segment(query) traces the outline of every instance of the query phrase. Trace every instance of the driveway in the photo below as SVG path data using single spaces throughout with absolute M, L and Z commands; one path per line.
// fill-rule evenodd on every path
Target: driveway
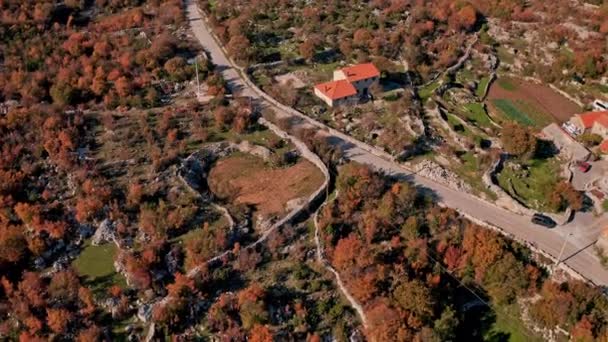
M 567 240 L 562 258 L 567 265 L 598 285 L 608 286 L 608 271 L 602 267 L 592 247 L 598 236 L 600 227 L 608 225 L 608 217 L 595 217 L 589 213 L 577 214 L 574 220 L 567 225 L 551 230 L 540 227 L 531 223 L 530 218 L 508 211 L 467 193 L 457 191 L 426 178 L 417 175 L 400 165 L 368 151 L 373 148 L 361 143 L 353 144 L 349 138 L 338 132 L 327 130 L 327 134 L 333 144 L 340 146 L 347 157 L 354 161 L 366 164 L 375 169 L 412 182 L 433 194 L 435 200 L 477 219 L 501 228 L 504 232 L 541 249 L 555 257 L 559 255 L 566 236 L 570 233 L 575 234 Z M 274 110 L 279 117 L 293 115 L 286 111 L 270 104 L 255 90 L 248 86 L 223 53 L 219 45 L 211 36 L 193 1 L 187 1 L 188 5 L 187 10 L 193 33 L 210 55 L 213 61 L 228 83 L 228 87 L 234 92 L 244 96 L 250 96 L 263 106 Z M 319 123 L 309 118 L 304 118 L 299 125 L 319 127 Z
M 594 162 L 589 162 L 592 166 L 590 170 L 585 173 L 581 171 L 575 166 L 572 168 L 573 172 L 573 176 L 572 183 L 575 188 L 582 191 L 590 190 L 594 187 L 590 186 L 596 181 L 600 179 L 608 176 L 608 160 L 601 160 Z

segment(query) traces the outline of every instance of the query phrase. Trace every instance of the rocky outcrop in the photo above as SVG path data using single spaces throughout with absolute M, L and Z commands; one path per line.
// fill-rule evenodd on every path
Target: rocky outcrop
M 416 174 L 443 184 L 453 189 L 465 192 L 471 192 L 471 186 L 454 173 L 446 169 L 440 165 L 430 160 L 426 159 L 418 163 L 413 166 L 413 170 Z
M 95 232 L 92 238 L 91 243 L 92 245 L 97 246 L 105 243 L 112 242 L 116 243 L 115 226 L 114 222 L 106 218 L 101 223 Z

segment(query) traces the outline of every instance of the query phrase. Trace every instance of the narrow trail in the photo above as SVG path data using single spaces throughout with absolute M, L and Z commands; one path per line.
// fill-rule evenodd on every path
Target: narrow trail
M 357 313 L 365 329 L 368 329 L 368 321 L 363 308 L 351 294 L 345 286 L 338 272 L 334 269 L 326 258 L 325 258 L 319 232 L 318 215 L 322 208 L 330 202 L 328 197 L 325 202 L 318 209 L 313 216 L 313 220 L 315 228 L 315 234 L 314 238 L 316 246 L 316 257 L 318 262 L 322 264 L 325 268 L 333 274 L 339 289 Z M 336 197 L 338 194 L 336 191 Z

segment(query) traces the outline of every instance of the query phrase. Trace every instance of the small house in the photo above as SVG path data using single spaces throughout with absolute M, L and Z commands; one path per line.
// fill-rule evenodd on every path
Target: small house
M 314 90 L 315 95 L 325 102 L 330 107 L 336 106 L 357 104 L 362 99 L 370 97 L 370 88 L 379 81 L 380 73 L 373 63 L 365 63 L 347 67 L 334 71 L 333 76 L 333 81 L 323 83 L 315 85 Z

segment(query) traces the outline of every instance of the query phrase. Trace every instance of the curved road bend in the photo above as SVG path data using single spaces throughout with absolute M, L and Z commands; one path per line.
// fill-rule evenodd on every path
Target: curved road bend
M 423 188 L 432 191 L 437 200 L 448 206 L 480 220 L 501 228 L 506 232 L 543 250 L 554 257 L 559 255 L 567 233 L 574 233 L 568 239 L 562 257 L 564 263 L 597 285 L 608 286 L 608 271 L 602 267 L 593 249 L 593 245 L 603 227 L 608 226 L 608 217 L 604 216 L 597 218 L 589 214 L 578 214 L 573 222 L 552 230 L 545 229 L 531 223 L 529 218 L 500 208 L 472 195 L 454 190 L 434 181 L 414 174 L 398 164 L 384 159 L 343 140 L 339 136 L 328 133 L 330 139 L 344 150 L 345 156 L 354 161 L 369 165 L 380 171 L 410 181 Z M 279 115 L 290 115 L 271 105 L 245 83 L 238 71 L 234 68 L 210 33 L 194 2 L 187 0 L 187 15 L 195 37 L 207 51 L 227 82 L 231 91 L 256 99 L 264 106 L 271 108 Z

